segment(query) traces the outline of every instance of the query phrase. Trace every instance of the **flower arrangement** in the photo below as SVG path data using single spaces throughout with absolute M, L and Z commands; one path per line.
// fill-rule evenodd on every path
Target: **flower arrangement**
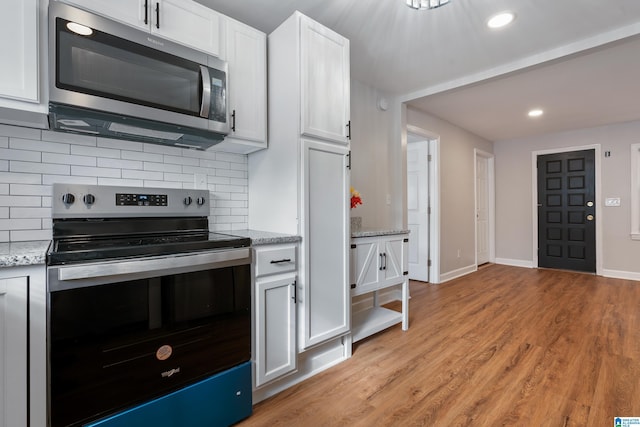
M 358 205 L 363 203 L 359 192 L 357 191 L 352 187 L 350 187 L 350 191 L 351 197 L 350 199 L 351 209 L 355 208 Z

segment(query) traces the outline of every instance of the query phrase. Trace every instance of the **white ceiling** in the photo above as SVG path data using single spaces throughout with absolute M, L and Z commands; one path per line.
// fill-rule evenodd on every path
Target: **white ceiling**
M 454 0 L 439 9 L 420 11 L 411 10 L 400 0 L 196 0 L 201 3 L 269 34 L 294 11 L 298 10 L 350 39 L 352 77 L 377 88 L 391 96 L 397 95 L 412 105 L 490 140 L 503 140 L 551 132 L 640 119 L 640 38 L 640 0 Z M 502 10 L 512 10 L 517 16 L 512 26 L 499 30 L 489 30 L 485 24 L 488 17 Z M 535 106 L 543 108 L 546 114 L 534 121 L 525 117 L 528 109 Z

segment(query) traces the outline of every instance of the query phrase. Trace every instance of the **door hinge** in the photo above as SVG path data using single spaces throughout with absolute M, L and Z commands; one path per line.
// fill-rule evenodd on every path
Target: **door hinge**
M 430 215 L 431 215 L 432 211 L 431 213 L 431 209 L 430 205 L 427 209 L 427 214 Z
M 428 154 L 427 158 L 428 162 L 431 162 L 432 160 L 432 155 L 430 154 Z
M 430 258 L 427 262 L 427 266 L 430 267 L 432 266 L 432 262 Z
M 347 169 L 351 170 L 351 161 L 352 157 L 351 152 L 350 150 L 349 153 L 347 155 L 348 158 Z

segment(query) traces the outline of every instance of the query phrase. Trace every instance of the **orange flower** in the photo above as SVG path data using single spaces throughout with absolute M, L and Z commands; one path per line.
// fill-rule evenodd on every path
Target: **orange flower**
M 351 209 L 355 208 L 358 205 L 363 203 L 359 192 L 357 191 L 352 187 L 350 187 L 350 191 L 351 197 L 350 199 Z

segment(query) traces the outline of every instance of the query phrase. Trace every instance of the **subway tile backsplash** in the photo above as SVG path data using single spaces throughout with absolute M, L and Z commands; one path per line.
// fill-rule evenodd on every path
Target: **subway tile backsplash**
M 214 231 L 245 229 L 248 224 L 248 164 L 246 155 L 208 151 L 199 151 L 136 142 L 70 134 L 4 125 L 0 125 L 0 242 L 14 241 L 47 240 L 51 238 L 51 185 L 56 182 L 149 187 L 194 188 L 196 175 L 206 177 L 207 187 L 211 194 L 210 229 Z

